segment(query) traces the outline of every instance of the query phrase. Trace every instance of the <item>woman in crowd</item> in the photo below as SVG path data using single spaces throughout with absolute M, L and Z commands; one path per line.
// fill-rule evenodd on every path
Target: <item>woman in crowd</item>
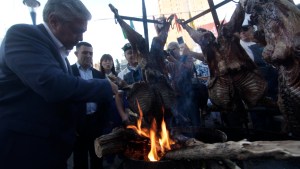
M 115 95 L 115 101 L 111 107 L 111 110 L 108 115 L 109 115 L 108 120 L 107 119 L 108 124 L 104 125 L 106 126 L 106 131 L 103 132 L 108 132 L 108 133 L 115 127 L 122 125 L 122 121 L 126 121 L 128 117 L 127 116 L 121 109 L 123 104 L 122 101 L 122 97 L 119 95 Z M 117 84 L 120 88 L 124 87 L 126 85 L 124 81 L 117 77 L 117 73 L 116 73 L 113 59 L 111 55 L 109 54 L 103 54 L 100 60 L 100 71 L 105 74 L 106 78 L 112 81 Z
M 104 74 L 108 77 L 109 76 L 117 76 L 117 74 L 115 70 L 114 62 L 112 56 L 109 54 L 106 54 L 102 55 L 102 56 L 100 60 L 100 71 L 104 73 L 106 73 Z

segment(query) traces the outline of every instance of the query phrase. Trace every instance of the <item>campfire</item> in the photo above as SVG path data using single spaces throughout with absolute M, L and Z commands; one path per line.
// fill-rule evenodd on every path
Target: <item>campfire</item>
M 165 67 L 163 59 L 159 54 L 163 52 L 163 47 L 167 39 L 167 34 L 172 22 L 172 17 L 165 21 L 161 29 L 157 29 L 158 36 L 152 39 L 151 51 L 145 38 L 127 24 L 114 6 L 110 4 L 109 6 L 114 14 L 116 19 L 135 51 L 139 51 L 139 62 L 146 78 L 145 83 L 135 83 L 128 93 L 128 103 L 132 111 L 139 114 L 136 124 L 114 129 L 111 133 L 101 136 L 95 140 L 95 152 L 99 158 L 112 154 L 121 154 L 127 156 L 123 165 L 124 169 L 145 168 L 154 168 L 190 169 L 207 168 L 212 169 L 239 168 L 233 161 L 242 162 L 246 168 L 259 168 L 250 165 L 262 163 L 266 169 L 265 164 L 273 164 L 271 168 L 289 168 L 293 165 L 300 169 L 300 145 L 299 138 L 286 137 L 280 141 L 272 140 L 268 137 L 249 141 L 247 137 L 239 138 L 239 140 L 231 140 L 221 131 L 214 129 L 186 126 L 182 128 L 167 128 L 168 116 L 168 110 L 172 110 L 176 97 L 164 74 Z M 245 11 L 238 5 L 232 18 L 226 25 L 222 23 L 218 39 L 211 36 L 205 31 L 194 30 L 184 22 L 182 24 L 196 42 L 210 55 L 214 54 L 207 63 L 214 69 L 210 70 L 217 73 L 209 75 L 212 83 L 209 89 L 210 99 L 224 109 L 239 112 L 245 112 L 246 110 L 242 103 L 249 103 L 248 107 L 254 106 L 261 98 L 265 92 L 265 81 L 256 73 L 256 67 L 243 50 L 239 52 L 241 48 L 235 35 L 243 21 Z M 264 8 L 269 10 L 256 9 L 258 14 L 266 12 L 263 16 L 272 15 L 272 17 L 258 20 L 266 23 L 260 23 L 269 29 L 265 31 L 272 35 L 288 28 L 294 28 L 296 21 L 291 18 L 285 20 L 287 26 L 278 23 L 282 17 L 294 17 L 300 12 L 293 6 L 285 6 L 289 1 L 278 0 L 284 5 L 279 8 Z M 296 97 L 300 93 L 294 90 L 294 95 L 284 92 L 280 100 L 285 101 L 283 107 L 289 112 L 293 107 L 291 103 L 298 106 Z M 282 39 L 287 40 L 286 35 L 281 33 L 279 37 L 284 36 L 284 38 L 269 37 L 271 48 L 282 53 L 279 49 L 283 46 Z M 299 69 L 294 69 L 294 73 L 283 72 L 282 76 L 287 77 L 291 80 L 295 79 Z M 286 12 L 277 16 L 275 23 L 273 19 L 273 13 L 287 9 L 295 13 Z M 263 4 L 261 1 L 249 0 L 245 4 L 252 8 L 254 1 L 259 6 Z M 282 83 L 283 88 L 291 89 L 290 83 Z M 291 35 L 299 35 L 298 29 L 292 29 Z M 212 138 L 213 142 L 205 142 L 205 137 Z M 228 84 L 234 88 L 237 92 L 228 88 Z M 265 3 L 279 4 L 272 1 L 266 1 Z M 141 105 L 137 103 L 136 98 L 140 101 Z M 278 58 L 278 52 L 266 52 L 270 53 L 276 53 Z M 160 117 L 164 112 L 165 107 L 165 116 Z M 225 57 L 224 50 L 228 52 Z M 239 110 L 232 109 L 243 107 Z M 246 133 L 251 133 L 248 128 Z M 299 65 L 298 59 L 295 65 Z M 267 141 L 256 141 L 258 140 L 269 140 Z M 290 113 L 290 117 L 295 118 Z M 290 90 L 281 90 L 285 92 Z
M 136 125 L 130 125 L 126 128 L 115 128 L 111 133 L 101 136 L 95 140 L 95 151 L 98 157 L 100 158 L 106 155 L 118 153 L 124 155 L 126 159 L 123 165 L 125 169 L 142 168 L 155 168 L 194 169 L 205 163 L 208 168 L 218 168 L 231 165 L 231 160 L 241 160 L 246 164 L 252 164 L 251 159 L 263 158 L 268 162 L 267 160 L 277 159 L 278 163 L 287 159 L 295 159 L 296 160 L 300 158 L 300 142 L 291 140 L 279 141 L 257 141 L 251 142 L 246 140 L 236 141 L 226 141 L 226 134 L 216 129 L 203 128 L 187 126 L 183 128 L 177 129 L 171 128 L 170 133 L 167 129 L 164 118 L 159 125 L 156 124 L 157 120 L 153 119 L 149 128 L 143 127 L 143 112 L 139 111 L 140 115 L 136 122 Z M 188 137 L 185 134 L 192 136 L 196 138 Z M 162 129 L 157 129 L 158 125 Z M 175 129 L 178 133 L 173 133 Z
M 150 150 L 148 154 L 147 155 L 148 158 L 146 158 L 145 154 L 143 154 L 144 158 L 143 159 L 147 161 L 159 161 L 161 158 L 166 152 L 166 151 L 171 150 L 171 145 L 176 143 L 170 138 L 170 135 L 165 121 L 164 118 L 162 119 L 160 133 L 157 128 L 157 123 L 155 117 L 152 121 L 151 126 L 150 128 L 142 127 L 143 117 L 143 113 L 138 102 L 137 100 L 137 102 L 139 113 L 139 117 L 137 121 L 136 125 L 128 125 L 127 128 L 130 129 L 134 130 L 136 133 L 142 137 L 147 138 L 145 142 L 149 147 L 150 145 Z M 132 152 L 128 150 L 128 154 L 132 154 Z M 164 114 L 164 110 L 162 107 L 162 111 Z M 149 143 L 148 145 L 147 143 L 148 141 Z
M 138 118 L 136 126 L 135 125 L 131 125 L 127 126 L 127 128 L 132 129 L 138 134 L 143 137 L 150 139 L 150 151 L 147 156 L 149 161 L 159 161 L 163 155 L 164 155 L 167 150 L 171 150 L 171 145 L 176 143 L 170 138 L 170 135 L 165 121 L 163 117 L 161 124 L 161 129 L 160 133 L 157 129 L 157 123 L 155 117 L 152 121 L 150 129 L 148 128 L 142 128 L 143 114 L 143 113 L 139 105 L 138 100 L 137 103 L 139 111 L 139 118 Z M 164 110 L 162 107 L 162 111 L 164 114 Z

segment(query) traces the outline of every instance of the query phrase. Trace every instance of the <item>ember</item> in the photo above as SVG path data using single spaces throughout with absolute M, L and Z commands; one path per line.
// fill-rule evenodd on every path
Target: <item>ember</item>
M 162 120 L 161 127 L 160 137 L 158 137 L 158 133 L 156 119 L 152 120 L 151 128 L 150 129 L 146 128 L 142 128 L 143 113 L 138 102 L 137 100 L 137 103 L 140 115 L 136 126 L 132 125 L 127 126 L 127 128 L 133 129 L 139 135 L 150 139 L 150 151 L 148 154 L 148 159 L 151 161 L 159 161 L 163 155 L 164 155 L 167 150 L 171 150 L 171 145 L 175 143 L 174 141 L 170 139 L 169 132 L 166 127 L 166 123 L 163 118 Z M 164 109 L 162 109 L 163 114 L 164 113 Z

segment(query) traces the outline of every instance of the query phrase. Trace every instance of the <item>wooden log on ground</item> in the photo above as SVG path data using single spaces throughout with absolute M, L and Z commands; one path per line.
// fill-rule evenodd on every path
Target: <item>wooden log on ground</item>
M 259 141 L 251 142 L 243 140 L 238 142 L 230 141 L 223 143 L 206 144 L 195 140 L 194 139 L 193 143 L 189 143 L 190 146 L 181 148 L 176 150 L 171 150 L 165 154 L 164 159 L 177 160 L 184 160 L 188 159 L 192 160 L 207 159 L 232 159 L 243 160 L 251 158 L 262 158 L 260 157 L 269 158 L 282 159 L 295 158 L 300 157 L 300 141 L 287 140 L 285 141 Z
M 104 135 L 101 136 L 95 139 L 94 143 L 96 155 L 100 158 L 106 155 L 118 153 L 121 153 L 125 151 L 127 146 L 130 141 L 135 141 L 137 142 L 142 139 L 145 139 L 140 136 L 136 134 L 133 130 L 129 129 L 121 128 L 115 128 L 111 133 Z
M 167 152 L 163 158 L 163 159 L 176 160 L 187 160 L 214 159 L 232 159 L 243 160 L 251 158 L 258 158 L 262 157 L 267 158 L 283 159 L 294 158 L 300 158 L 300 141 L 291 140 L 281 141 L 259 141 L 251 142 L 244 140 L 236 142 L 230 141 L 222 143 L 218 143 L 210 144 L 204 143 L 193 138 L 185 138 L 180 140 L 179 137 L 176 137 L 177 142 L 181 142 L 179 147 L 178 145 L 176 149 Z M 126 150 L 131 149 L 138 148 L 140 143 L 146 139 L 138 135 L 131 129 L 117 128 L 110 133 L 105 135 L 103 135 L 95 140 L 95 151 L 98 157 L 100 158 L 105 155 L 117 153 L 124 153 Z

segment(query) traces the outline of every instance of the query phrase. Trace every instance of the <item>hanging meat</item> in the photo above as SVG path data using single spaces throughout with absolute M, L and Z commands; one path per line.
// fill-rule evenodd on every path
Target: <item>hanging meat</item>
M 244 50 L 239 42 L 239 37 L 234 34 L 239 31 L 244 19 L 244 12 L 240 4 L 238 4 L 229 22 L 225 24 L 223 22 L 219 27 L 218 32 L 218 36 L 216 39 L 212 32 L 202 29 L 195 30 L 183 22 L 181 21 L 183 27 L 195 42 L 200 45 L 203 53 L 207 60 L 210 72 L 210 78 L 208 86 L 209 96 L 213 103 L 217 106 L 221 108 L 221 110 L 237 112 L 234 114 L 240 117 L 241 122 L 245 122 L 247 114 L 244 104 L 250 108 L 256 105 L 259 100 L 263 97 L 266 90 L 267 84 L 258 71 L 257 67 Z
M 168 19 L 164 18 L 159 24 L 160 25 L 157 29 L 158 36 L 153 38 L 151 46 L 150 51 L 144 38 L 137 32 L 128 25 L 119 15 L 117 10 L 114 6 L 110 4 L 109 6 L 114 14 L 117 21 L 130 42 L 132 47 L 138 54 L 138 62 L 142 69 L 145 82 L 135 83 L 131 89 L 127 92 L 127 96 L 129 104 L 129 106 L 135 113 L 139 114 L 139 110 L 138 105 L 139 105 L 144 115 L 145 120 L 149 125 L 154 117 L 159 125 L 160 124 L 163 114 L 168 117 L 172 116 L 171 110 L 175 100 L 175 94 L 173 90 L 169 84 L 167 78 L 167 74 L 165 73 L 164 56 L 164 50 L 163 50 L 166 40 L 168 36 L 168 32 L 173 16 L 171 15 Z
M 292 0 L 270 0 L 266 1 L 258 0 L 240 0 L 241 3 L 247 13 L 251 14 L 251 19 L 264 33 L 267 44 L 263 52 L 264 59 L 278 68 L 279 72 L 278 83 L 279 81 L 279 88 L 278 105 L 285 119 L 285 124 L 284 131 L 300 137 L 300 11 Z

